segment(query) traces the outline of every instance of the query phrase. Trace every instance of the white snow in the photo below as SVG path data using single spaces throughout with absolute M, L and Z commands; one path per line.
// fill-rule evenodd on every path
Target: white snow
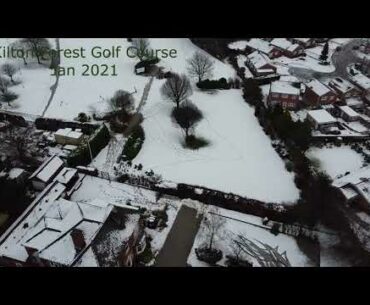
M 333 123 L 337 121 L 329 112 L 323 109 L 317 109 L 319 110 L 314 110 L 308 111 L 308 115 L 318 123 L 318 124 Z
M 336 147 L 310 148 L 306 153 L 308 158 L 313 159 L 319 160 L 321 169 L 334 180 L 338 175 L 342 175 L 348 172 L 353 172 L 361 168 L 364 160 L 362 156 L 354 151 L 348 146 L 342 146 L 340 147 Z
M 215 247 L 223 251 L 223 259 L 219 263 L 224 266 L 225 262 L 225 255 L 232 255 L 231 241 L 239 234 L 255 242 L 258 241 L 265 243 L 275 248 L 277 245 L 279 253 L 286 251 L 288 259 L 291 265 L 296 267 L 301 266 L 312 266 L 313 264 L 309 258 L 302 251 L 299 247 L 294 237 L 282 233 L 275 235 L 271 233 L 269 227 L 262 225 L 262 218 L 224 209 L 218 208 L 216 213 L 225 219 L 225 224 L 219 232 L 221 234 L 216 234 L 214 242 Z M 198 260 L 195 254 L 195 249 L 207 243 L 205 231 L 201 228 L 205 225 L 203 220 L 194 242 L 191 252 L 188 258 L 188 262 L 191 266 L 198 267 L 204 267 L 209 265 Z M 254 266 L 259 266 L 256 260 L 249 258 L 253 263 Z
M 239 90 L 220 91 L 216 94 L 210 94 L 195 92 L 191 99 L 203 111 L 204 119 L 196 129 L 196 134 L 210 141 L 210 145 L 195 151 L 186 149 L 182 146 L 183 136 L 180 129 L 173 123 L 170 116 L 173 105 L 159 95 L 160 82 L 154 83 L 144 110 L 144 118 L 143 126 L 146 134 L 144 144 L 138 156 L 134 159 L 135 163 L 142 163 L 145 168 L 151 168 L 156 173 L 161 174 L 164 179 L 180 183 L 196 184 L 265 201 L 293 203 L 299 198 L 299 193 L 293 181 L 293 175 L 286 170 L 283 162 L 271 146 L 270 139 L 265 135 L 254 114 L 254 109 L 245 103 Z

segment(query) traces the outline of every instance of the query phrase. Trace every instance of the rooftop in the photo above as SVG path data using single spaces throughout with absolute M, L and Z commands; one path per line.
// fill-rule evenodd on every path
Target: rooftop
M 308 88 L 309 88 L 319 96 L 322 96 L 332 91 L 325 85 L 319 81 L 315 79 L 314 79 L 309 82 L 305 84 Z
M 347 115 L 351 117 L 358 117 L 359 115 L 359 113 L 358 113 L 348 106 L 341 106 L 338 108 L 340 108 L 342 112 L 343 112 Z
M 41 165 L 30 177 L 30 179 L 36 178 L 42 181 L 43 182 L 49 182 L 50 179 L 64 166 L 64 162 L 56 155 L 53 155 L 43 163 Z
M 280 81 L 276 81 L 272 83 L 271 82 L 270 92 L 273 93 L 279 93 L 293 95 L 300 95 L 300 88 L 297 88 L 292 85 L 294 84 L 290 82 Z
M 329 123 L 333 123 L 337 121 L 330 113 L 323 109 L 317 109 L 319 110 L 314 110 L 308 111 L 308 113 L 316 122 L 320 124 Z

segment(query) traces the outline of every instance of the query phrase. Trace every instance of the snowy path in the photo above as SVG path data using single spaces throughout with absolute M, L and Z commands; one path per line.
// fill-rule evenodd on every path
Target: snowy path
M 48 109 L 51 103 L 52 102 L 59 84 L 59 75 L 60 74 L 56 73 L 56 80 L 54 84 L 50 87 L 51 91 L 51 94 L 49 99 L 41 115 L 41 117 L 44 117 L 46 112 Z M 55 40 L 56 42 L 56 46 L 58 52 L 60 49 L 60 43 L 59 38 L 56 38 Z

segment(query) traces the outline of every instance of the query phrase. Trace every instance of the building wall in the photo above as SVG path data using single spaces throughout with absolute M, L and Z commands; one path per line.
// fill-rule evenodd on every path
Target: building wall
M 268 101 L 269 105 L 273 106 L 278 104 L 282 106 L 285 109 L 294 109 L 298 107 L 300 100 L 300 96 L 298 95 L 293 95 L 277 93 L 270 92 L 269 96 L 268 97 Z

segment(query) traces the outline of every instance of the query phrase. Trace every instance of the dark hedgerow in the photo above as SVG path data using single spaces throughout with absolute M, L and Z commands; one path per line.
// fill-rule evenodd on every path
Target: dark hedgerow
M 104 124 L 99 128 L 98 128 L 94 134 L 88 139 L 91 151 L 91 154 L 93 158 L 107 145 L 110 139 L 110 134 L 108 128 Z M 68 166 L 73 167 L 81 165 L 84 166 L 91 162 L 91 158 L 89 148 L 87 143 L 83 143 L 72 153 L 68 157 L 67 162 Z
M 125 145 L 123 150 L 122 157 L 123 161 L 126 161 L 133 160 L 137 155 L 140 151 L 143 143 L 145 139 L 145 134 L 143 129 L 140 125 L 135 128 L 135 129 L 130 135 Z
M 206 90 L 226 89 L 230 89 L 231 88 L 231 84 L 229 84 L 225 78 L 221 78 L 218 80 L 211 80 L 207 79 L 199 82 L 196 84 L 199 89 Z

